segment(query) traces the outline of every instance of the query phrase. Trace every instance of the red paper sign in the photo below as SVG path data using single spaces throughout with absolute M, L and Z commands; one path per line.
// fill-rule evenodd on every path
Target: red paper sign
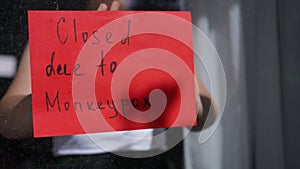
M 34 132 L 35 137 L 55 136 L 64 135 L 153 128 L 165 128 L 183 126 L 191 126 L 195 124 L 196 119 L 193 71 L 192 30 L 190 12 L 162 12 L 108 11 L 29 11 L 29 27 L 32 91 L 32 105 Z

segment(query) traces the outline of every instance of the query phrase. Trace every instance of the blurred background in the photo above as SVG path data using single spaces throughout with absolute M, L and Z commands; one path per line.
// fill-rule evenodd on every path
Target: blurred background
M 129 7 L 136 10 L 191 10 L 193 23 L 203 31 L 213 43 L 223 64 L 227 80 L 227 98 L 224 113 L 220 123 L 213 135 L 207 142 L 200 144 L 197 140 L 198 135 L 190 132 L 182 145 L 170 154 L 179 159 L 177 168 L 196 169 L 300 169 L 300 163 L 298 159 L 300 152 L 300 111 L 298 107 L 300 91 L 300 1 L 290 0 L 173 0 L 132 0 L 127 2 Z M 22 52 L 28 39 L 27 20 L 27 9 L 76 10 L 85 9 L 85 1 L 58 0 L 54 1 L 48 0 L 3 0 L 1 5 L 0 22 L 0 98 L 3 96 L 14 76 Z M 0 168 L 17 168 L 31 160 L 36 160 L 37 165 L 51 158 L 51 138 L 40 139 L 10 140 L 0 137 Z

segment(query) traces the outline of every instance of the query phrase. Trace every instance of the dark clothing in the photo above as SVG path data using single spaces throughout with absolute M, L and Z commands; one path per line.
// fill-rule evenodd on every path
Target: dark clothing
M 105 154 L 94 155 L 66 156 L 58 157 L 54 159 L 55 165 L 54 163 L 55 168 L 60 169 L 72 168 L 76 169 L 78 168 L 85 169 L 83 168 L 94 169 L 148 169 L 168 169 L 168 161 L 165 154 L 147 158 L 129 158 L 123 157 L 110 153 L 103 153 Z

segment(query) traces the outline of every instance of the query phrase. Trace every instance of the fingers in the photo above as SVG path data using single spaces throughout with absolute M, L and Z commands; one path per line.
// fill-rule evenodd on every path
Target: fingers
M 113 1 L 110 9 L 111 10 L 113 11 L 121 9 L 120 8 L 120 3 L 117 1 Z
M 100 11 L 104 11 L 108 9 L 108 7 L 105 3 L 101 3 L 98 8 L 97 10 Z
M 112 1 L 110 8 L 110 9 L 109 8 L 107 4 L 105 3 L 101 3 L 98 8 L 97 10 L 100 11 L 111 10 L 114 11 L 121 9 L 120 8 L 120 3 L 118 1 L 114 0 L 115 1 Z

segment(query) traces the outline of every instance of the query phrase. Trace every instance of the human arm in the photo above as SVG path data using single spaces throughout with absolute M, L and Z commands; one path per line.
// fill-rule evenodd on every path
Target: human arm
M 31 87 L 30 76 L 29 49 L 29 45 L 26 45 L 25 49 L 22 56 L 18 70 L 14 79 L 8 90 L 0 102 L 0 132 L 2 136 L 9 138 L 23 138 L 27 137 L 32 136 L 32 129 L 31 106 Z
M 218 113 L 217 109 L 212 100 L 210 93 L 207 91 L 202 82 L 199 75 L 196 72 L 194 77 L 195 79 L 195 93 L 196 101 L 197 121 L 197 125 L 192 127 L 191 130 L 192 131 L 201 131 L 205 124 L 205 127 L 208 127 L 212 125 L 215 121 L 217 117 Z M 209 115 L 208 117 L 209 113 L 213 113 L 210 116 Z

